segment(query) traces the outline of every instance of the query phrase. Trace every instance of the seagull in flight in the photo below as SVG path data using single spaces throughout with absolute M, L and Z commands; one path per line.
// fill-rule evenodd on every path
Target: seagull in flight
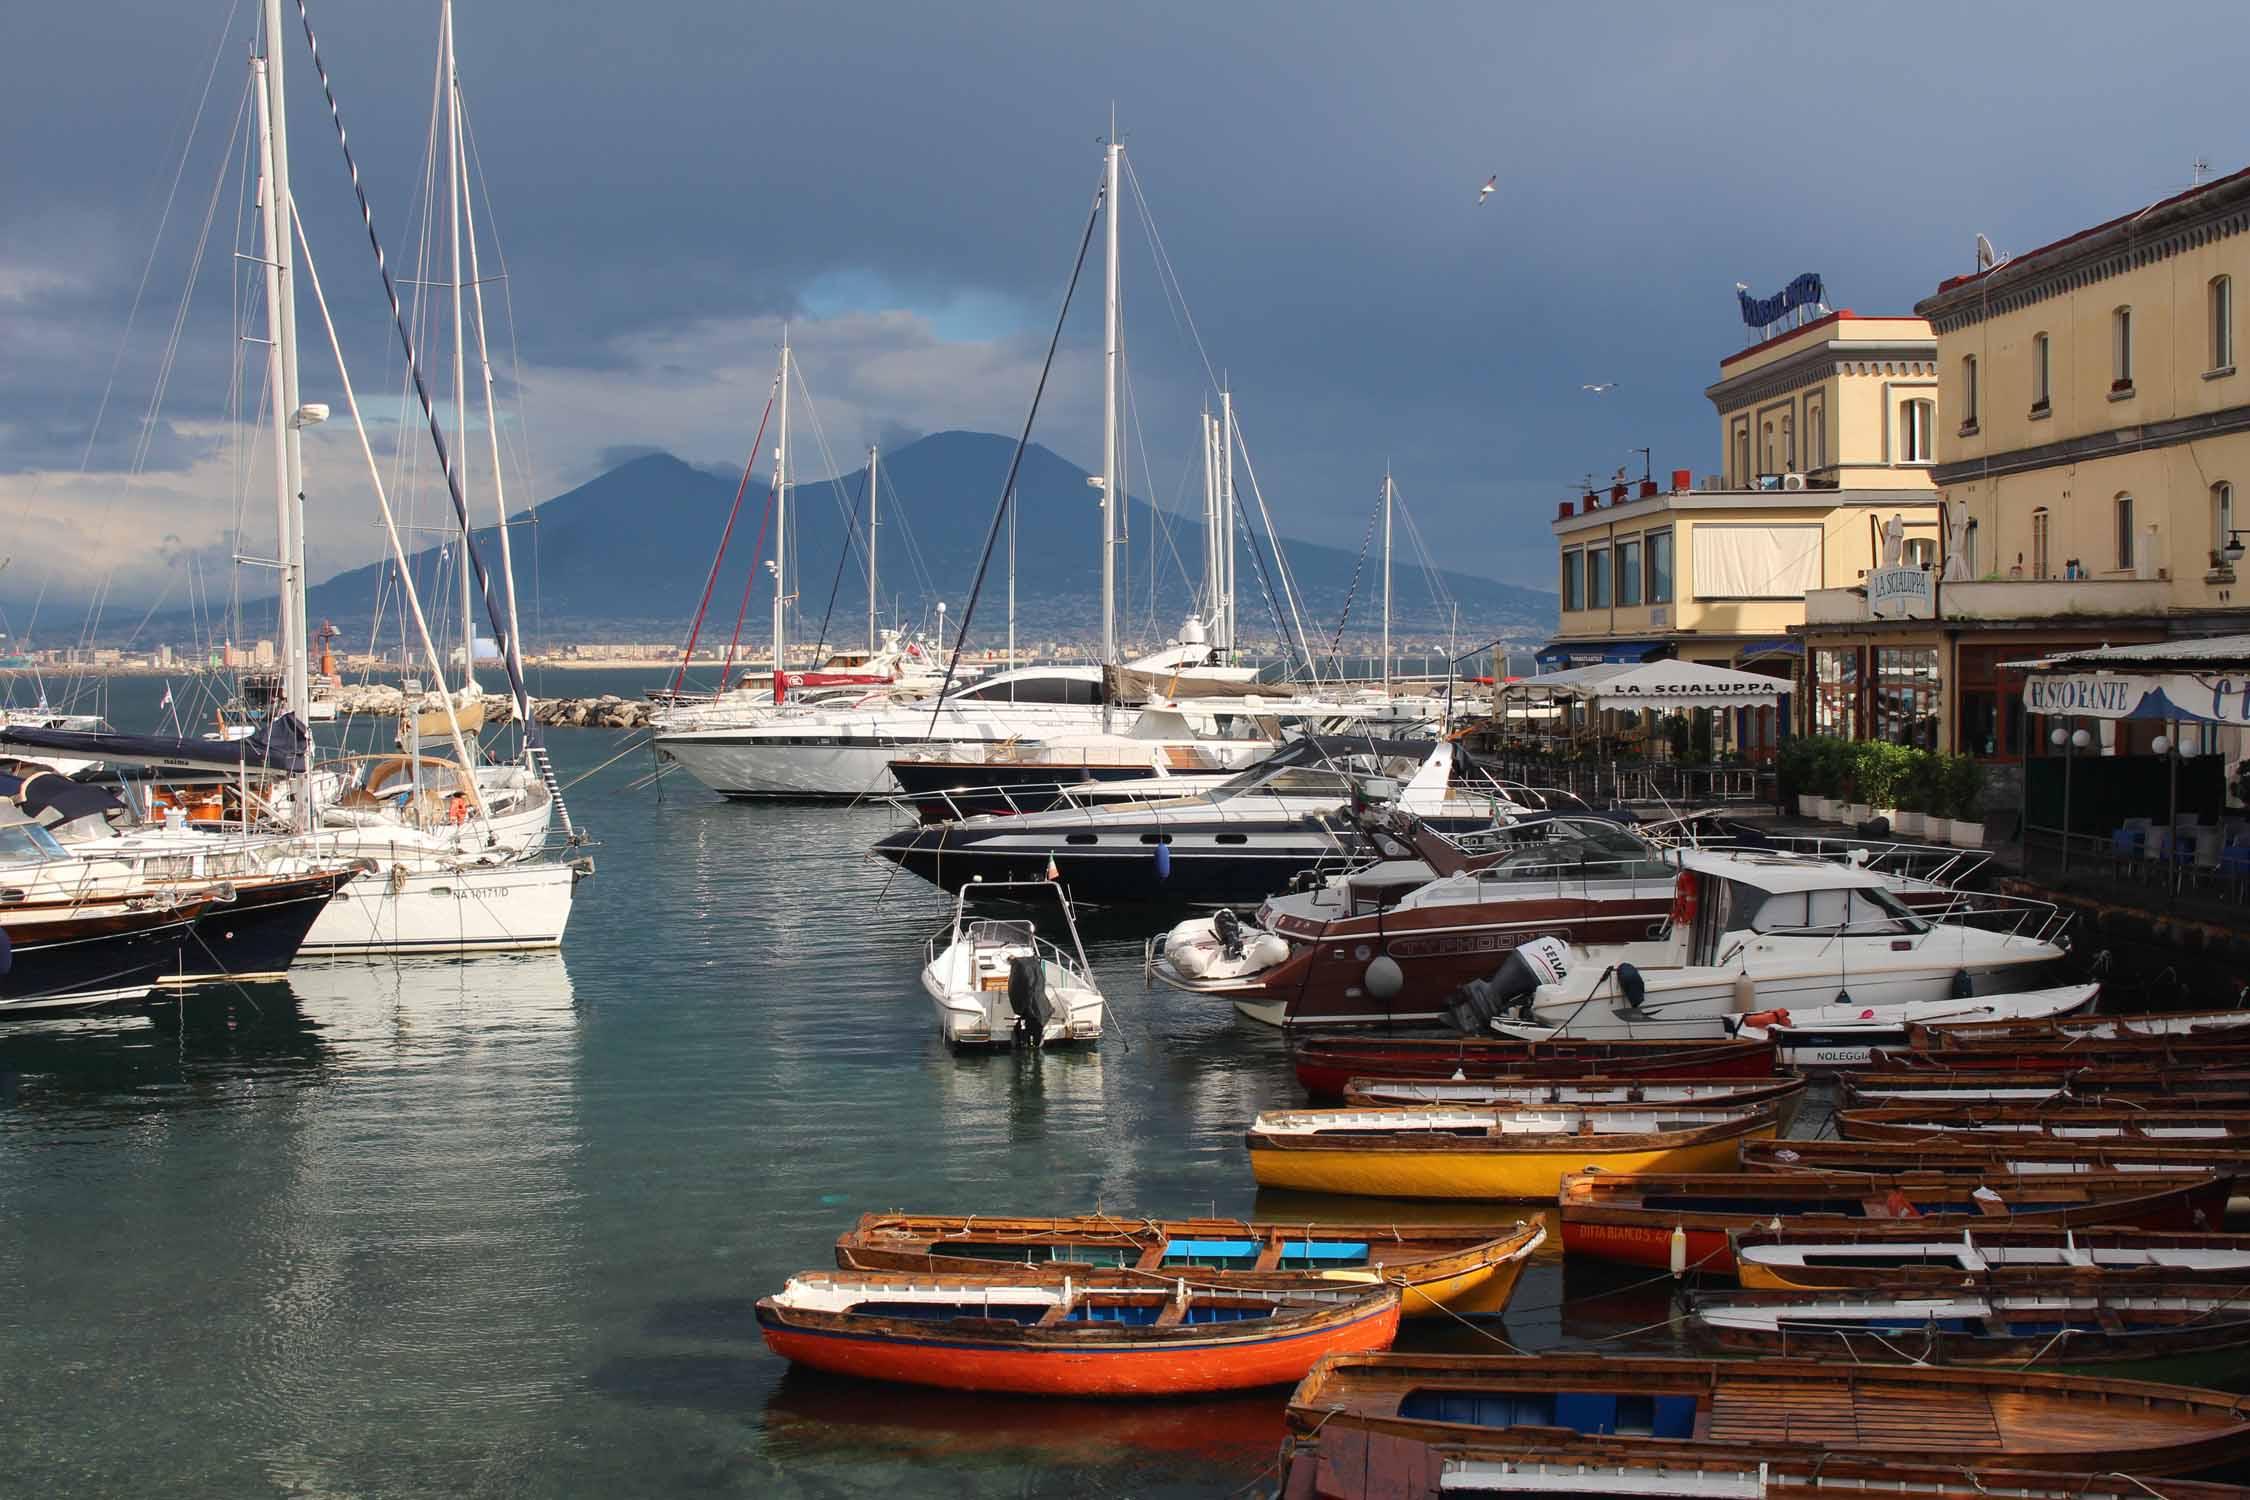
M 1476 202 L 1481 205 L 1497 191 L 1497 174 L 1495 174 L 1479 189 Z
M 1615 389 L 1618 384 L 1613 381 L 1608 382 L 1582 384 L 1582 390 L 1599 395 L 1604 395 Z

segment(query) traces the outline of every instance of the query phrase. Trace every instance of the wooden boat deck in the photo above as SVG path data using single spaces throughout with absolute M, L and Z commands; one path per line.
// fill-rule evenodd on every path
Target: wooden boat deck
M 1716 1441 L 1754 1444 L 1778 1441 L 1877 1450 L 2001 1451 L 2007 1447 L 1993 1393 L 1975 1390 L 1853 1389 L 1846 1386 L 1807 1386 L 1799 1382 L 1722 1375 L 1713 1389 L 1704 1436 Z

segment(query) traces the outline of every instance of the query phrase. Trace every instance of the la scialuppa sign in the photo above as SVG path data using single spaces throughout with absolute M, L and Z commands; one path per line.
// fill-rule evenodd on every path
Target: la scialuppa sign
M 1871 618 L 1934 618 L 1934 574 L 1929 570 L 1914 564 L 1875 568 L 1866 575 L 1868 611 Z

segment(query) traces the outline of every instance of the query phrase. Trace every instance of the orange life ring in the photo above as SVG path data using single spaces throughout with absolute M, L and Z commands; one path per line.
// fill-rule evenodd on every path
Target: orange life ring
M 1698 882 L 1693 872 L 1683 870 L 1678 877 L 1675 887 L 1675 896 L 1671 913 L 1671 921 L 1676 926 L 1692 925 L 1698 909 Z

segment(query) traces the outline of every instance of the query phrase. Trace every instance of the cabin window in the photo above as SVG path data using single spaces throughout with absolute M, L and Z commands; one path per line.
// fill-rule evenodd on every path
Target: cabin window
M 1248 841 L 1248 835 L 1241 833 L 1220 833 L 1215 836 L 1215 842 L 1220 845 L 1245 845 Z
M 1101 684 L 1096 680 L 1072 677 L 1036 676 L 1011 680 L 996 681 L 957 695 L 964 699 L 1031 704 L 1095 706 L 1101 703 Z
M 1086 832 L 1068 833 L 1065 842 L 1071 845 L 1093 845 L 1098 843 L 1098 835 Z
M 1644 579 L 1642 561 L 1642 543 L 1637 539 L 1618 543 L 1615 549 L 1615 575 L 1617 602 L 1620 606 L 1637 606 L 1642 603 Z
M 1880 889 L 1834 888 L 1766 894 L 1750 925 L 1757 932 L 1767 934 L 1815 933 L 1872 936 L 1911 934 L 1923 930 L 1922 922 L 1902 908 L 1888 892 Z
M 1168 833 L 1145 833 L 1139 836 L 1139 841 L 1145 845 L 1170 845 L 1173 841 L 1173 836 Z

